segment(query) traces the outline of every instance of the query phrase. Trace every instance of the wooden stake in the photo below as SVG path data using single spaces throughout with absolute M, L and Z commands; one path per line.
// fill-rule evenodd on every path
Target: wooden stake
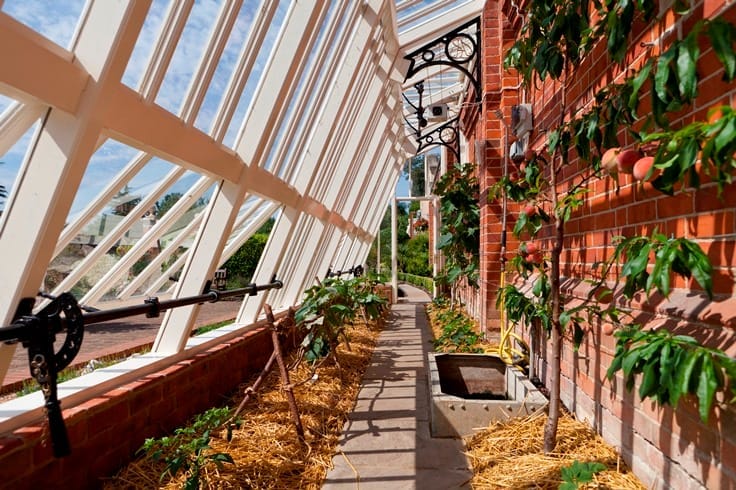
M 271 333 L 273 345 L 273 349 L 280 372 L 282 380 L 283 387 L 286 392 L 289 405 L 293 420 L 300 443 L 306 447 L 306 441 L 303 428 L 300 419 L 297 405 L 294 397 L 293 390 L 282 354 L 278 337 L 278 329 L 275 323 L 275 319 L 270 305 L 265 304 L 264 308 Z

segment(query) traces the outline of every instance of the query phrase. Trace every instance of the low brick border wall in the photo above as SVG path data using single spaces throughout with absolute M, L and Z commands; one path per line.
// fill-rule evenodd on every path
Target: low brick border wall
M 130 461 L 147 437 L 158 437 L 182 425 L 193 415 L 223 404 L 227 396 L 251 375 L 260 372 L 271 354 L 272 346 L 269 329 L 260 327 L 230 339 L 169 367 L 118 387 L 76 406 L 63 410 L 72 450 L 71 455 L 60 459 L 54 458 L 45 421 L 18 429 L 0 438 L 0 488 L 101 488 L 102 480 Z

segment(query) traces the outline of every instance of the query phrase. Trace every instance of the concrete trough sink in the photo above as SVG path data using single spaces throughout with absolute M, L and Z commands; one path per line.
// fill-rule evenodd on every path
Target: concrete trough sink
M 431 395 L 430 406 L 430 428 L 432 437 L 464 437 L 486 427 L 492 422 L 530 414 L 542 409 L 547 405 L 547 399 L 518 368 L 506 365 L 498 356 L 485 354 L 445 353 L 429 353 L 429 390 Z

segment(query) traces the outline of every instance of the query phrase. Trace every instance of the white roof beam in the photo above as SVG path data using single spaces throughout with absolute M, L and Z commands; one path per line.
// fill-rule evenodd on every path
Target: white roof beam
M 74 54 L 66 50 L 4 13 L 0 12 L 0 57 L 3 61 L 3 68 L 0 72 L 0 88 L 3 93 L 19 100 L 38 103 L 51 106 L 71 114 L 76 114 L 84 90 L 90 77 L 88 72 L 74 58 Z

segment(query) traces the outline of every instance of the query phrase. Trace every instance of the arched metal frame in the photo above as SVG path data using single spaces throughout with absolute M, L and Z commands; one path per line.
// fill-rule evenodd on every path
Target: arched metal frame
M 409 63 L 405 80 L 409 80 L 426 68 L 446 66 L 459 71 L 465 75 L 474 89 L 476 103 L 481 101 L 480 73 L 480 17 L 476 17 L 434 40 L 423 45 L 405 56 Z M 460 161 L 459 117 L 454 118 L 424 134 L 423 129 L 428 125 L 424 113 L 426 109 L 423 104 L 423 99 L 425 80 L 414 83 L 414 87 L 418 95 L 418 103 L 414 104 L 404 95 L 405 101 L 416 111 L 417 123 L 416 128 L 405 117 L 405 122 L 413 129 L 418 145 L 417 154 L 433 145 L 444 146 L 454 154 L 456 161 Z

